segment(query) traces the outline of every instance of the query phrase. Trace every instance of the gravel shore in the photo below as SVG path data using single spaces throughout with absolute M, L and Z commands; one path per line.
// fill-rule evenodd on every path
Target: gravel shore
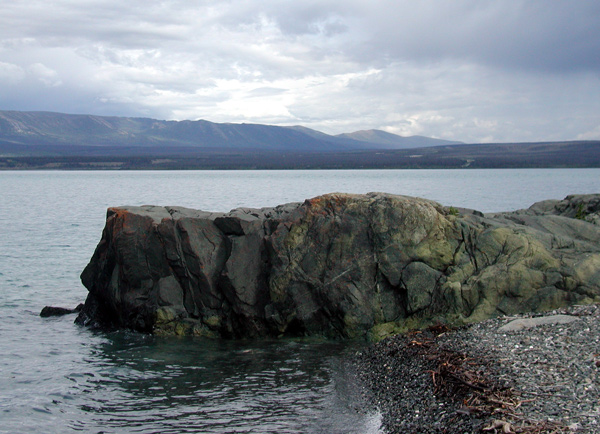
M 366 389 L 367 398 L 381 410 L 384 433 L 600 433 L 600 305 L 570 307 L 541 314 L 496 318 L 455 330 L 437 327 L 387 339 L 361 352 L 356 358 L 356 363 Z

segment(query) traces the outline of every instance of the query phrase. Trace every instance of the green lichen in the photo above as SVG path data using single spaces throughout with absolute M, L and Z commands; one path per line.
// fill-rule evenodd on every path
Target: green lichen
M 576 210 L 575 218 L 580 220 L 584 220 L 587 215 L 588 214 L 584 211 L 584 207 L 583 203 L 579 203 L 577 207 L 577 212 Z

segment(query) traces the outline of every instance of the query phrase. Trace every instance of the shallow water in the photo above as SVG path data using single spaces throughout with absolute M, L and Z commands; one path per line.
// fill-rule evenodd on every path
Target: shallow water
M 449 205 L 474 208 L 486 212 L 524 208 L 541 199 L 561 198 L 568 194 L 600 192 L 600 170 L 529 170 L 318 171 L 112 172 L 0 172 L 0 409 L 0 433 L 126 432 L 149 433 L 161 432 L 362 433 L 378 432 L 379 420 L 377 409 L 366 407 L 344 356 L 356 350 L 360 343 L 323 342 L 315 340 L 240 342 L 216 342 L 197 339 L 161 338 L 126 332 L 104 334 L 74 326 L 72 316 L 48 319 L 38 317 L 44 305 L 73 307 L 84 300 L 86 293 L 78 278 L 100 238 L 107 207 L 122 205 L 176 205 L 222 212 L 240 206 L 260 207 L 301 200 L 332 191 L 359 193 L 379 191 L 425 197 Z

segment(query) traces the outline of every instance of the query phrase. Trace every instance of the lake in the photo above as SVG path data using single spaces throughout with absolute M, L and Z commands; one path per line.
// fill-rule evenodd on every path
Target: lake
M 73 325 L 74 316 L 40 319 L 39 312 L 46 305 L 73 307 L 84 300 L 87 292 L 78 279 L 100 238 L 108 206 L 152 204 L 182 206 L 213 211 L 227 211 L 236 207 L 262 207 L 299 201 L 329 192 L 364 193 L 374 191 L 424 197 L 450 206 L 471 208 L 486 212 L 515 210 L 544 199 L 559 199 L 571 193 L 600 193 L 600 169 L 500 169 L 488 170 L 215 171 L 64 171 L 0 172 L 0 421 L 0 432 L 43 433 L 85 432 L 94 433 L 180 433 L 191 432 L 214 433 L 379 433 L 379 413 L 365 403 L 346 357 L 365 344 L 360 342 L 329 342 L 316 339 L 250 342 L 210 341 L 192 338 L 161 338 L 128 332 L 100 333 Z

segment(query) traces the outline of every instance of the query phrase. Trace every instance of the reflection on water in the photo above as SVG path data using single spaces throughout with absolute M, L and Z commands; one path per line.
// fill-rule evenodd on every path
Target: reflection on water
M 309 341 L 217 342 L 192 338 L 159 338 L 130 333 L 114 333 L 107 336 L 91 351 L 85 361 L 91 369 L 87 374 L 75 373 L 70 376 L 81 413 L 69 423 L 73 430 L 88 430 L 90 426 L 101 427 L 103 432 L 191 432 L 214 433 L 237 432 L 286 433 L 365 433 L 379 431 L 379 418 L 363 402 L 351 368 L 343 356 L 357 349 L 359 344 Z

